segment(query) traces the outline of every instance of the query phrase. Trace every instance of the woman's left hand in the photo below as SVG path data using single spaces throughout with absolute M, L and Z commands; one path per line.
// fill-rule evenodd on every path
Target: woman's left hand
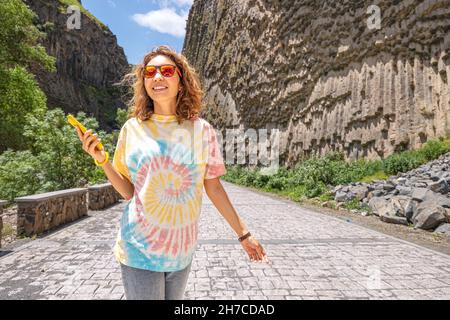
M 251 236 L 241 242 L 241 244 L 249 256 L 250 259 L 253 263 L 253 261 L 258 262 L 265 262 L 269 263 L 266 252 L 265 251 L 261 244 L 255 239 Z

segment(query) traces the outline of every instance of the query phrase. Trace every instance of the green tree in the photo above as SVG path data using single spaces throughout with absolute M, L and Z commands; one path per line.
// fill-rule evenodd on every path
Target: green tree
M 9 0 L 7 1 L 0 1 L 0 67 L 6 69 L 13 68 L 17 66 L 29 66 L 37 64 L 43 66 L 50 71 L 55 70 L 54 58 L 47 54 L 44 47 L 37 43 L 41 38 L 45 37 L 45 33 L 40 32 L 33 23 L 33 19 L 36 15 L 20 0 Z
M 23 131 L 26 124 L 26 114 L 43 115 L 47 109 L 46 104 L 46 96 L 37 85 L 33 75 L 28 72 L 22 67 L 16 67 L 6 70 L 0 68 L 0 135 L 3 139 L 0 139 L 0 152 L 10 148 L 17 150 L 23 150 L 27 149 L 29 145 L 29 141 L 23 137 Z
M 128 119 L 128 112 L 126 109 L 122 109 L 118 108 L 117 110 L 117 114 L 115 119 L 119 127 L 119 129 L 123 126 Z
M 0 155 L 0 199 L 7 199 L 11 201 L 16 197 L 78 187 L 86 187 L 93 184 L 107 182 L 107 178 L 102 168 L 96 166 L 93 159 L 84 151 L 75 129 L 67 121 L 67 117 L 61 109 L 54 109 L 48 111 L 44 116 L 36 115 L 27 115 L 24 135 L 32 143 L 29 151 L 14 151 L 9 149 Z M 75 117 L 87 127 L 97 132 L 102 139 L 102 143 L 111 155 L 114 151 L 114 134 L 108 134 L 102 130 L 98 131 L 98 123 L 96 119 L 86 117 L 85 112 L 79 112 Z
M 0 199 L 6 199 L 10 201 L 17 197 L 39 193 L 43 184 L 43 176 L 40 170 L 40 163 L 38 158 L 31 153 L 31 151 L 19 151 L 7 150 L 0 155 Z
M 22 134 L 27 114 L 44 114 L 46 109 L 46 97 L 37 84 L 35 78 L 29 71 L 38 66 L 42 66 L 49 71 L 55 71 L 55 59 L 46 54 L 45 49 L 37 42 L 46 35 L 39 31 L 33 24 L 34 13 L 20 0 L 0 1 L 0 137 L 0 153 L 10 147 L 15 150 L 26 149 L 29 143 Z
M 48 111 L 44 119 L 40 119 L 32 115 L 28 116 L 28 124 L 25 128 L 24 135 L 33 140 L 33 151 L 37 156 L 42 166 L 42 170 L 45 180 L 48 185 L 45 187 L 46 191 L 71 188 L 78 186 L 85 186 L 89 183 L 95 183 L 108 180 L 107 179 L 102 169 L 96 166 L 92 158 L 82 149 L 82 145 L 75 130 L 67 121 L 67 117 L 61 109 L 56 109 Z M 113 143 L 113 136 L 102 130 L 97 130 L 99 126 L 96 118 L 87 118 L 84 112 L 79 112 L 75 117 L 88 128 L 94 130 L 102 139 L 102 143 L 107 150 L 111 150 Z

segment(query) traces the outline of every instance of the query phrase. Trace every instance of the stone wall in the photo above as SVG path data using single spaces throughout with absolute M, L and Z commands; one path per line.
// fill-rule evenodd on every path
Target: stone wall
M 87 215 L 87 188 L 78 188 L 76 189 L 64 190 L 17 198 L 15 200 L 18 206 L 17 231 L 18 236 L 31 236 L 36 234 L 40 234 L 46 231 L 51 230 L 63 224 L 74 221 L 82 217 Z
M 111 183 L 107 183 L 101 184 L 88 187 L 88 200 L 89 210 L 101 210 L 110 206 L 116 203 L 123 198 L 114 188 Z
M 381 159 L 398 150 L 418 148 L 429 139 L 445 135 L 450 130 L 450 87 L 448 82 L 450 74 L 450 2 L 442 0 L 369 1 L 261 0 L 230 1 L 226 0 L 199 0 L 194 2 L 189 14 L 183 53 L 200 73 L 205 93 L 205 118 L 218 128 L 277 128 L 281 131 L 280 162 L 292 167 L 303 155 L 322 154 L 335 150 L 343 152 L 347 159 L 361 158 Z M 373 12 L 367 13 L 369 6 L 375 4 L 381 9 L 381 28 L 369 28 L 368 22 Z
M 2 238 L 3 222 L 2 216 L 3 212 L 3 206 L 7 204 L 7 201 L 3 200 L 0 200 L 0 249 L 2 246 Z
M 14 200 L 17 204 L 17 235 L 30 237 L 56 228 L 61 225 L 72 222 L 85 216 L 87 216 L 88 210 L 100 210 L 106 208 L 115 203 L 121 198 L 120 194 L 108 183 L 99 185 L 91 186 L 88 188 L 78 188 L 39 194 L 17 198 Z

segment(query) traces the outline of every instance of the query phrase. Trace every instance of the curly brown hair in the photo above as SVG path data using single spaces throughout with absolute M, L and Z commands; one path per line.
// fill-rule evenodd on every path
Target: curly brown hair
M 143 72 L 145 67 L 152 58 L 159 55 L 163 55 L 173 60 L 181 72 L 180 82 L 181 92 L 178 93 L 176 106 L 176 119 L 180 125 L 184 120 L 195 119 L 201 111 L 202 107 L 203 92 L 199 77 L 196 71 L 188 62 L 184 55 L 175 51 L 165 44 L 154 48 L 151 52 L 146 54 L 143 60 L 140 64 L 134 66 L 133 70 L 123 78 L 121 84 L 131 84 L 133 91 L 133 95 L 128 104 L 129 110 L 128 115 L 128 119 L 134 117 L 143 121 L 149 119 L 154 112 L 153 100 L 148 95 L 145 88 Z

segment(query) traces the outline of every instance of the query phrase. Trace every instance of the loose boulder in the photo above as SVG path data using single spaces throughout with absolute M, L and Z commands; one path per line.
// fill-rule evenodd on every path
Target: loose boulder
M 448 222 L 448 217 L 447 210 L 443 207 L 436 203 L 431 201 L 427 201 L 419 204 L 416 214 L 412 218 L 415 228 L 419 228 L 427 230 L 434 229 L 444 222 Z

